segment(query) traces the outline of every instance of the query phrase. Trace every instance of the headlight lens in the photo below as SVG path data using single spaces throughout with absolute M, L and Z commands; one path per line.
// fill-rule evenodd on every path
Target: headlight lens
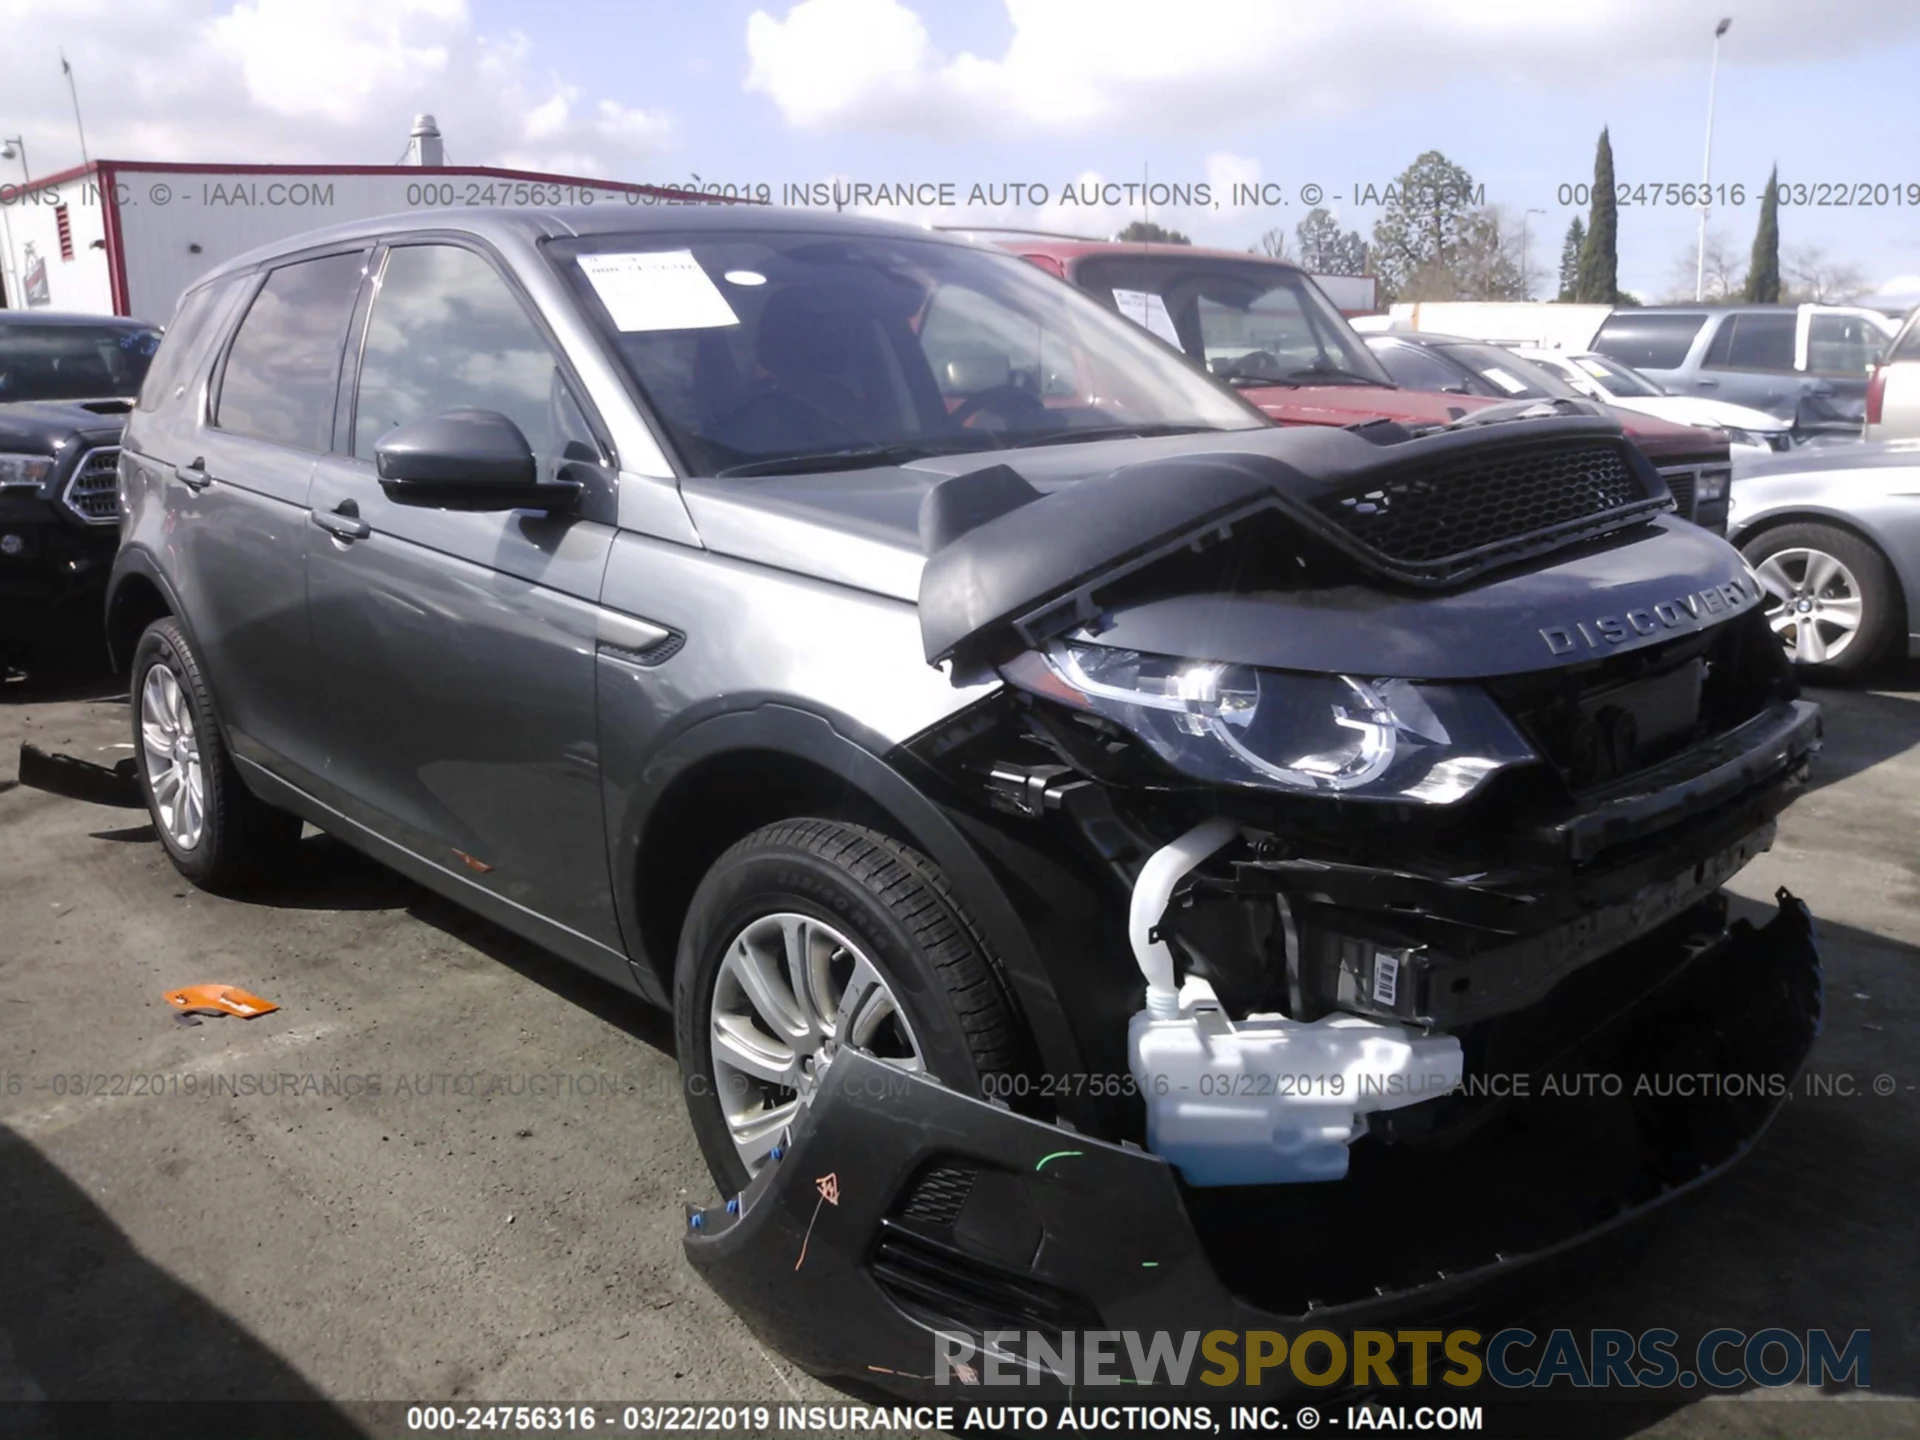
M 1730 474 L 1729 470 L 1703 470 L 1698 473 L 1695 489 L 1695 502 L 1698 503 L 1722 499 L 1727 493 Z
M 0 490 L 20 487 L 37 489 L 51 472 L 55 463 L 54 459 L 47 456 L 0 453 Z
M 1354 798 L 1444 804 L 1467 797 L 1498 769 L 1535 758 L 1524 738 L 1484 692 L 1473 686 L 1417 684 L 1406 680 L 1268 671 L 1248 666 L 1177 659 L 1071 641 L 1051 644 L 1043 654 L 1025 656 L 1002 672 L 1019 687 L 1107 717 L 1140 738 L 1173 767 L 1195 779 L 1301 793 L 1334 793 Z

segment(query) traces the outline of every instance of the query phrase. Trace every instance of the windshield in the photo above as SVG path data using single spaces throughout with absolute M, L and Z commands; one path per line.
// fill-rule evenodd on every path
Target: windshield
M 0 324 L 0 403 L 132 398 L 137 392 L 160 341 L 159 329 L 100 325 Z
M 1365 383 L 1391 388 L 1392 381 L 1340 315 L 1305 274 L 1287 265 L 1200 255 L 1172 255 L 1163 253 L 1098 255 L 1081 261 L 1076 281 L 1104 303 L 1186 352 L 1219 378 L 1249 384 Z
M 1631 368 L 1599 355 L 1587 354 L 1575 358 L 1572 363 L 1587 374 L 1610 395 L 1632 397 L 1659 397 L 1667 394 L 1662 388 Z
M 1448 357 L 1472 370 L 1483 382 L 1486 393 L 1512 399 L 1584 399 L 1574 386 L 1540 366 L 1508 350 L 1489 344 L 1463 343 L 1440 346 Z
M 769 232 L 753 234 L 629 234 L 554 241 L 550 247 L 588 311 L 596 316 L 693 474 L 712 475 L 738 469 L 823 468 L 807 461 L 895 462 L 919 455 L 1114 435 L 1257 427 L 1265 419 L 1134 327 L 1025 262 L 1001 253 L 909 236 Z

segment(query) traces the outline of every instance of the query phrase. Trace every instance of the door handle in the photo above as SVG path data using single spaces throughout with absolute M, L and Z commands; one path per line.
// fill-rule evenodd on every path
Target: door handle
M 1719 384 L 1717 380 L 1709 378 L 1700 378 L 1695 381 L 1698 388 L 1717 388 Z
M 363 539 L 371 534 L 371 526 L 359 518 L 357 503 L 351 500 L 344 500 L 331 511 L 313 511 L 310 516 L 311 522 L 337 539 L 348 541 Z
M 175 477 L 194 491 L 202 490 L 212 483 L 213 477 L 205 471 L 204 457 L 196 457 L 189 465 L 175 465 L 174 470 Z

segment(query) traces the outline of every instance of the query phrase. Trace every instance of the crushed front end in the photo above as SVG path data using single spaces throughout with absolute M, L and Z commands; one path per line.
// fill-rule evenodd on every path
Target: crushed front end
M 1005 468 L 958 477 L 929 496 L 921 609 L 929 659 L 1007 683 L 895 757 L 974 836 L 1040 941 L 1079 1049 L 995 1100 L 918 1083 L 880 1105 L 817 1102 L 783 1163 L 689 1237 L 695 1262 L 779 1344 L 817 1370 L 907 1377 L 926 1370 L 928 1330 L 1329 1327 L 1439 1314 L 1647 1213 L 1743 1153 L 1781 1101 L 1819 1026 L 1821 980 L 1805 911 L 1786 894 L 1765 926 L 1731 923 L 1723 883 L 1766 847 L 1819 746 L 1819 711 L 1801 699 L 1760 611 L 1760 588 L 1726 544 L 1673 518 L 1660 476 L 1605 422 L 1560 419 L 1416 438 L 1390 427 L 1266 438 L 1245 450 L 1138 465 L 1043 496 Z M 785 1246 L 817 1172 L 861 1176 L 860 1215 L 836 1201 L 829 1258 L 785 1300 L 745 1294 L 744 1252 Z M 832 1275 L 835 1335 L 799 1326 Z M 1674 1091 L 1680 1074 L 1747 1077 L 1740 1086 Z

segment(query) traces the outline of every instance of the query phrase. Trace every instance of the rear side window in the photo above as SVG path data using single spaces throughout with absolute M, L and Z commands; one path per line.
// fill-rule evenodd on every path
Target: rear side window
M 204 348 L 201 343 L 215 297 L 227 293 L 227 286 L 215 282 L 193 290 L 184 297 L 164 335 L 138 396 L 136 408 L 146 411 L 159 409 L 185 382 L 191 356 Z
M 1594 350 L 1635 369 L 1672 370 L 1682 365 L 1706 318 L 1700 314 L 1630 314 L 1616 313 L 1603 325 L 1594 342 Z
M 216 424 L 222 429 L 309 450 L 324 451 L 330 446 L 341 354 L 353 305 L 364 273 L 366 254 L 356 252 L 295 263 L 273 270 L 252 303 L 228 353 L 216 411 Z
M 1794 371 L 1796 315 L 1788 311 L 1776 313 L 1741 313 L 1729 317 L 1706 362 L 1709 368 L 1781 372 Z

